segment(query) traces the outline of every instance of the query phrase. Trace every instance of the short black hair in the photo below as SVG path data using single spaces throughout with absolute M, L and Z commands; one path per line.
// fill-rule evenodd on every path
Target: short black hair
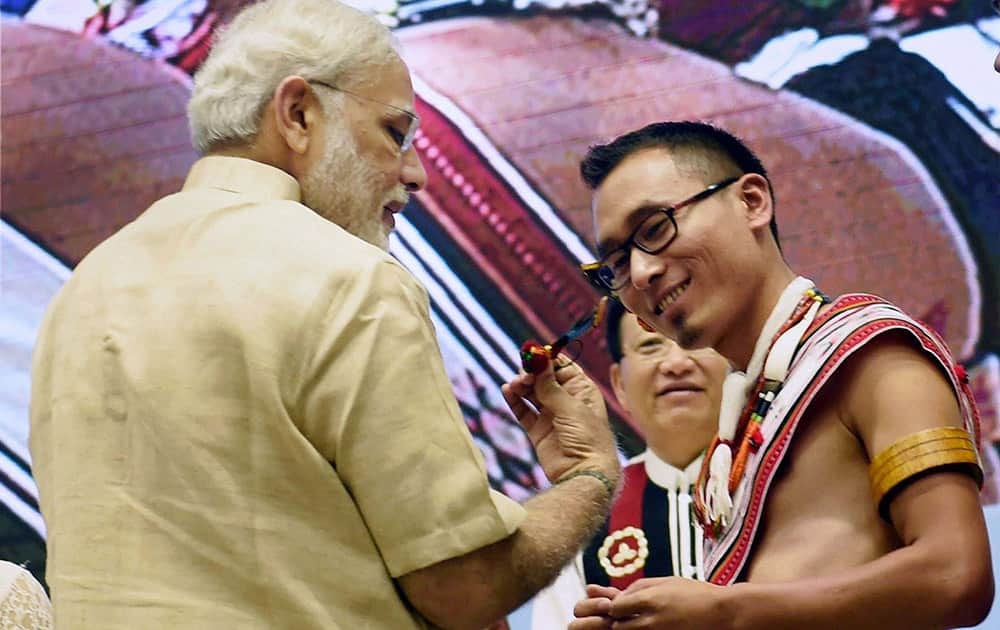
M 627 312 L 622 303 L 615 299 L 609 299 L 605 314 L 606 328 L 606 338 L 608 350 L 614 363 L 618 363 L 622 360 L 623 356 L 621 336 L 621 323 L 626 312 Z
M 761 175 L 768 183 L 773 207 L 775 203 L 773 188 L 765 168 L 758 157 L 739 139 L 731 133 L 707 123 L 691 121 L 672 121 L 654 123 L 616 138 L 608 144 L 591 146 L 580 165 L 581 178 L 591 190 L 597 189 L 614 169 L 632 154 L 645 149 L 662 148 L 673 154 L 679 152 L 699 155 L 737 170 L 743 174 L 752 173 Z M 772 215 L 770 229 L 776 243 L 780 246 L 776 217 Z

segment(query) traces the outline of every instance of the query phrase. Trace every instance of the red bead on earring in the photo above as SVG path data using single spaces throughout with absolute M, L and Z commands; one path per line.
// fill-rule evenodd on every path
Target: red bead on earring
M 522 346 L 520 351 L 522 366 L 526 373 L 537 374 L 544 371 L 550 359 L 550 353 L 544 346 L 533 340 L 528 340 Z

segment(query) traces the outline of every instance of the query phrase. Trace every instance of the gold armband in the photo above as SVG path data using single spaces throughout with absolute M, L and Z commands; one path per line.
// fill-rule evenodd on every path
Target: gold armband
M 931 471 L 943 469 L 970 474 L 981 487 L 983 480 L 983 474 L 975 446 L 969 434 L 965 429 L 952 427 L 941 427 L 924 430 L 902 438 L 875 457 L 870 464 L 869 473 L 875 502 L 882 517 L 889 521 L 888 506 L 894 496 L 910 481 Z

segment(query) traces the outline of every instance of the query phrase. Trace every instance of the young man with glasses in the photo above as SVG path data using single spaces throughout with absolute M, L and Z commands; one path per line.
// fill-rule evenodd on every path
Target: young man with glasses
M 232 629 L 481 628 L 511 611 L 551 580 L 604 519 L 621 471 L 601 395 L 574 365 L 535 376 L 537 415 L 524 417 L 540 463 L 555 486 L 521 506 L 489 488 L 484 465 L 457 405 L 436 344 L 426 291 L 385 251 L 394 216 L 427 178 L 412 145 L 418 122 L 410 78 L 387 29 L 376 20 L 333 0 L 270 0 L 245 8 L 222 33 L 195 79 L 189 108 L 194 144 L 205 156 L 193 166 L 181 191 L 163 198 L 83 260 L 47 312 L 34 355 L 30 448 L 50 545 L 47 570 L 58 629 Z M 566 391 L 591 392 L 584 404 Z
M 976 485 L 981 482 L 974 408 L 964 373 L 935 333 L 878 297 L 855 293 L 831 300 L 789 268 L 779 249 L 770 179 L 757 158 L 733 135 L 704 123 L 657 123 L 590 150 L 580 169 L 592 190 L 600 262 L 585 268 L 597 285 L 616 296 L 647 325 L 691 348 L 714 347 L 736 368 L 725 379 L 718 434 L 708 449 L 695 494 L 695 511 L 705 530 L 705 583 L 676 577 L 640 580 L 624 591 L 588 586 L 588 598 L 577 605 L 573 629 L 614 628 L 942 628 L 977 624 L 991 608 L 993 589 L 989 549 Z

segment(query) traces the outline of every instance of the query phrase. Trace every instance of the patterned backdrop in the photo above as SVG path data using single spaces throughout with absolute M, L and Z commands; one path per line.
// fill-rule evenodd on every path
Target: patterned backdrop
M 574 268 L 592 258 L 589 196 L 575 172 L 586 147 L 658 119 L 699 119 L 721 124 L 751 143 L 773 175 L 784 250 L 793 266 L 831 294 L 860 289 L 884 295 L 937 328 L 969 370 L 983 416 L 986 464 L 996 468 L 1000 382 L 1000 79 L 991 72 L 1000 30 L 986 0 L 541 0 L 355 0 L 396 30 L 413 75 L 422 128 L 415 145 L 429 173 L 428 187 L 410 202 L 391 250 L 430 290 L 433 316 L 455 391 L 496 488 L 522 499 L 546 484 L 528 443 L 505 409 L 498 386 L 516 370 L 517 348 L 525 338 L 553 338 L 593 305 L 596 297 Z M 92 247 L 132 219 L 156 198 L 178 189 L 194 156 L 184 116 L 191 75 L 207 54 L 212 31 L 244 3 L 239 0 L 2 0 L 2 308 L 0 323 L 0 557 L 26 561 L 39 578 L 44 569 L 44 534 L 26 446 L 28 373 L 31 348 L 42 310 L 72 268 Z M 595 334 L 582 345 L 580 361 L 610 395 L 603 341 Z M 641 450 L 642 437 L 613 402 L 614 422 L 626 452 Z M 999 499 L 993 478 L 983 493 L 988 503 Z

